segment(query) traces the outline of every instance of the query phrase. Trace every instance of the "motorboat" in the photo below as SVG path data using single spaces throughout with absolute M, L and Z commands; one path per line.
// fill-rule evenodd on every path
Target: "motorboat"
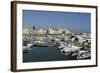
M 35 44 L 29 43 L 25 46 L 23 46 L 23 50 L 31 50 L 31 47 Z
M 58 46 L 59 49 L 62 54 L 67 55 L 68 55 L 73 52 L 79 51 L 81 48 L 82 47 L 75 46 L 71 44 L 67 44 L 67 45 L 64 44 L 60 44 L 60 46 Z
M 77 59 L 82 59 L 91 58 L 91 54 L 90 51 L 85 50 L 82 50 L 78 51 Z

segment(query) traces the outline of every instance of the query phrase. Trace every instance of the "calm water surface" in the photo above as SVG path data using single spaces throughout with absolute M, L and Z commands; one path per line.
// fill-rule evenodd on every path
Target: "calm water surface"
M 23 62 L 33 62 L 46 61 L 53 61 L 66 60 L 75 60 L 75 57 L 69 57 L 62 54 L 61 53 L 58 49 L 57 47 L 32 47 L 32 49 L 27 51 L 27 52 L 24 53 L 23 51 Z

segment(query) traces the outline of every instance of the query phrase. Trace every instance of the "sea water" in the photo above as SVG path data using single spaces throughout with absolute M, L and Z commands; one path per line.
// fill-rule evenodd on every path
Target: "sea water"
M 76 60 L 76 58 L 74 57 L 70 57 L 62 54 L 58 48 L 56 47 L 39 47 L 33 46 L 30 51 L 29 49 L 27 52 L 23 52 L 23 62 L 34 62 L 47 61 L 56 61 L 69 60 Z

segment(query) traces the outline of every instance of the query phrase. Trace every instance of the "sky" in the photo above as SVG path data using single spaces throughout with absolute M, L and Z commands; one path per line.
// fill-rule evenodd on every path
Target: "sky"
M 76 12 L 65 12 L 51 11 L 42 11 L 28 10 L 23 10 L 23 28 L 31 27 L 35 26 L 37 28 L 43 28 L 47 29 L 51 27 L 57 27 L 66 28 L 73 32 L 90 32 L 91 30 L 91 14 L 89 13 L 84 13 L 80 12 L 82 13 Z

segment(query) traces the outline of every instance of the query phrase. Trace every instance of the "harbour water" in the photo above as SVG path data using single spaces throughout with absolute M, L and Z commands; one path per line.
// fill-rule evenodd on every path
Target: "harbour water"
M 76 60 L 85 59 L 89 59 L 91 58 L 90 47 L 91 49 L 90 43 L 91 45 L 90 37 L 89 39 L 86 35 L 87 40 L 86 38 L 85 44 L 84 41 L 82 45 L 82 41 L 81 43 L 83 36 L 82 38 L 83 35 L 78 35 L 73 36 L 73 37 L 72 40 L 69 35 L 69 40 L 67 35 L 34 35 L 34 36 L 32 35 L 31 37 L 27 36 L 24 35 L 23 40 L 23 62 L 34 62 L 49 61 L 54 61 L 69 60 Z M 74 38 L 75 38 L 75 36 L 77 36 L 79 40 L 76 40 L 79 42 L 75 42 L 73 39 Z M 71 45 L 74 45 L 74 47 L 71 47 Z M 80 47 L 77 46 L 82 46 Z M 25 49 L 26 46 L 26 51 Z M 26 40 L 25 38 L 26 36 Z M 57 44 L 58 42 L 58 46 Z M 79 36 L 81 37 L 78 37 Z M 31 45 L 33 46 L 30 46 Z M 69 54 L 71 55 L 68 55 Z
M 75 59 L 77 58 L 73 57 L 66 56 L 62 54 L 61 53 L 58 49 L 57 47 L 36 47 L 34 46 L 31 48 L 32 49 L 25 52 L 23 52 L 23 62 L 34 62 L 47 61 L 55 61 L 68 60 L 77 60 Z

